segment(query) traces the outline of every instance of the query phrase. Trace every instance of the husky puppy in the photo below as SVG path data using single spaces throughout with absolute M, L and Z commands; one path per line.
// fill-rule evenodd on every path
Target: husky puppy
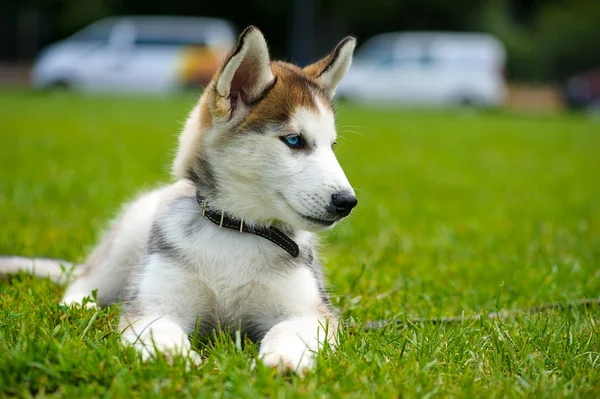
M 355 195 L 332 150 L 336 137 L 332 100 L 336 87 L 350 66 L 356 39 L 349 37 L 341 41 L 330 55 L 303 69 L 288 63 L 271 61 L 265 39 L 257 28 L 249 27 L 241 34 L 237 45 L 217 72 L 188 118 L 179 140 L 179 148 L 172 167 L 175 183 L 144 194 L 127 206 L 84 264 L 74 267 L 76 278 L 68 287 L 63 300 L 65 304 L 80 303 L 97 289 L 97 304 L 102 307 L 122 300 L 123 310 L 120 327 L 123 341 L 136 347 L 146 360 L 158 355 L 185 356 L 195 362 L 201 362 L 199 356 L 191 347 L 188 336 L 198 331 L 206 335 L 218 328 L 238 330 L 261 343 L 259 356 L 266 365 L 301 371 L 313 366 L 315 354 L 326 342 L 335 348 L 338 321 L 325 292 L 322 267 L 318 260 L 315 233 L 329 228 L 348 215 L 357 203 Z M 0 258 L 0 272 L 9 273 L 25 270 L 59 281 L 62 277 L 59 261 L 13 257 Z

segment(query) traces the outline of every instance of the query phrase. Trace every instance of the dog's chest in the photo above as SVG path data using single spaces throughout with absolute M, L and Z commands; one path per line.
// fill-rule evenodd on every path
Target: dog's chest
M 300 258 L 294 258 L 276 244 L 260 236 L 245 232 L 241 232 L 227 228 L 221 228 L 205 218 L 193 208 L 182 212 L 177 212 L 175 217 L 171 217 L 166 224 L 166 232 L 167 238 L 180 252 L 179 258 L 187 269 L 194 274 L 213 291 L 220 293 L 251 284 L 262 284 L 268 282 L 270 276 L 283 274 L 301 263 Z
M 313 248 L 312 234 L 307 232 L 296 232 L 293 238 L 300 248 L 300 256 L 296 258 L 292 256 L 276 244 L 260 236 L 219 226 L 202 216 L 197 203 L 188 199 L 184 199 L 175 203 L 161 223 L 164 236 L 168 248 L 174 248 L 176 252 L 172 257 L 181 263 L 179 270 L 185 270 L 188 278 L 197 281 L 199 286 L 204 286 L 214 309 L 219 313 L 226 313 L 232 317 L 259 302 L 263 303 L 274 292 L 278 292 L 284 283 L 293 278 L 297 270 L 308 267 L 307 260 L 312 260 Z
M 207 228 L 200 232 L 188 249 L 191 256 L 191 266 L 195 268 L 201 280 L 217 293 L 238 288 L 253 283 L 263 283 L 268 276 L 282 267 L 285 262 L 281 249 L 274 244 L 259 237 L 224 229 L 215 229 L 208 225 Z

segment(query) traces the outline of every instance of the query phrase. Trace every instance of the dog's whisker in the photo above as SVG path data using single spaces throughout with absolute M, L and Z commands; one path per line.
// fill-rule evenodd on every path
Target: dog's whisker
M 367 136 L 357 131 L 352 130 L 348 130 L 344 129 L 345 130 L 340 130 L 341 132 L 346 133 L 350 133 L 355 134 L 361 137 L 366 138 Z

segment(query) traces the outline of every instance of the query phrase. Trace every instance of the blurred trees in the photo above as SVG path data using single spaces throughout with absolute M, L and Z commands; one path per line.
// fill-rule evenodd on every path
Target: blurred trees
M 492 0 L 487 2 L 482 12 L 482 19 L 476 28 L 494 33 L 502 39 L 509 51 L 508 78 L 526 81 L 561 81 L 573 73 L 600 67 L 600 0 L 555 0 L 522 2 L 534 5 L 527 10 L 515 13 L 514 2 L 507 0 Z
M 345 34 L 351 33 L 363 40 L 376 33 L 395 30 L 452 30 L 457 31 L 474 30 L 491 32 L 499 36 L 506 45 L 509 52 L 508 77 L 514 80 L 529 81 L 553 81 L 562 80 L 571 73 L 600 66 L 600 0 L 325 0 L 315 0 L 315 29 L 310 50 L 315 55 L 323 55 Z M 119 14 L 158 14 L 215 16 L 230 19 L 241 29 L 249 24 L 255 24 L 263 30 L 275 55 L 294 59 L 295 54 L 290 54 L 290 38 L 292 31 L 292 0 L 232 0 L 226 1 L 184 0 L 4 0 L 0 4 L 0 59 L 30 59 L 41 46 L 69 35 L 91 22 L 105 16 Z

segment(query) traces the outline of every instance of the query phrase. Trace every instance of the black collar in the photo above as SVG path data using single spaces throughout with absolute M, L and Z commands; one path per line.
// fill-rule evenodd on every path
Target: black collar
M 212 222 L 220 227 L 224 227 L 260 236 L 276 244 L 294 257 L 298 257 L 299 253 L 299 247 L 292 239 L 280 230 L 272 226 L 261 228 L 244 225 L 243 220 L 235 219 L 224 214 L 224 212 L 219 212 L 212 210 L 207 206 L 206 199 L 197 192 L 196 197 L 198 203 L 202 211 L 202 215 Z

